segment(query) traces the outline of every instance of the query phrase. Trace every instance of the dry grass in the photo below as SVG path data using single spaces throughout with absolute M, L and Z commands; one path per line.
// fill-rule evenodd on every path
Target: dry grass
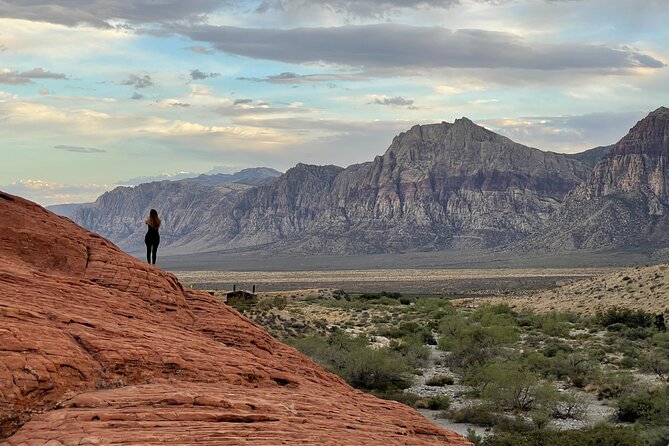
M 527 308 L 538 312 L 561 311 L 568 311 L 591 315 L 603 310 L 614 307 L 623 307 L 642 310 L 655 313 L 669 313 L 669 264 L 649 267 L 625 269 L 597 277 L 582 280 L 553 289 L 537 293 L 526 297 L 518 296 L 507 298 L 496 298 L 489 300 L 496 303 L 507 303 L 517 308 Z M 461 302 L 461 304 L 471 304 L 471 302 Z

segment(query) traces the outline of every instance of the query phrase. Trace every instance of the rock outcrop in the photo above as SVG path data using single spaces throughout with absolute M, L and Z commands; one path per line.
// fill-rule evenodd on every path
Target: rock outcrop
M 0 445 L 138 444 L 205 444 L 440 445 L 465 445 L 470 443 L 455 434 L 436 427 L 410 408 L 394 402 L 380 400 L 355 390 L 296 351 L 271 338 L 264 330 L 206 293 L 184 289 L 173 276 L 126 255 L 109 241 L 20 198 L 0 193 Z
M 636 124 L 595 166 L 592 173 L 584 183 L 571 192 L 550 223 L 526 244 L 534 248 L 547 248 L 552 250 L 631 248 L 645 247 L 652 250 L 668 245 L 669 229 L 669 108 L 661 107 Z

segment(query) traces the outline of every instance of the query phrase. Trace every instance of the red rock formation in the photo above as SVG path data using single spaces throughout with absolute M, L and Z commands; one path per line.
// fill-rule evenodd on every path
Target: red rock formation
M 187 290 L 171 275 L 128 256 L 106 240 L 23 199 L 0 193 L 0 441 L 1 445 L 144 444 L 361 445 L 465 445 L 470 443 L 455 434 L 436 427 L 411 409 L 398 403 L 380 400 L 357 391 L 298 352 L 278 342 L 259 327 L 205 293 Z

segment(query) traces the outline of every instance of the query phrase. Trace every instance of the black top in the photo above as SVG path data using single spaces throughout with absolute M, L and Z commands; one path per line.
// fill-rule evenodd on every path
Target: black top
M 155 244 L 159 243 L 160 239 L 158 228 L 155 228 L 150 225 L 147 224 L 148 230 L 145 236 L 145 243 L 150 244 Z

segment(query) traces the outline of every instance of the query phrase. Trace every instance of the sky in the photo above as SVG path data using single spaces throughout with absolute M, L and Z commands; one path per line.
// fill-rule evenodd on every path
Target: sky
M 0 189 L 45 204 L 92 201 L 106 190 L 142 179 L 167 178 L 187 172 L 233 172 L 247 167 L 266 166 L 285 171 L 299 162 L 348 166 L 384 153 L 395 135 L 415 125 L 451 121 L 464 116 L 517 142 L 545 150 L 572 153 L 614 143 L 650 111 L 669 104 L 669 1 L 660 0 L 69 0 L 0 0 Z

